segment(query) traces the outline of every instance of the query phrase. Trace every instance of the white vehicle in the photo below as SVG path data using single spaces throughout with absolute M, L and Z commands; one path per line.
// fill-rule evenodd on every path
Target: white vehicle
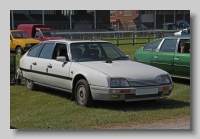
M 190 35 L 190 28 L 187 28 L 183 29 L 179 31 L 174 33 L 174 36 L 189 35 Z
M 64 91 L 71 93 L 72 99 L 76 101 L 79 106 L 93 106 L 95 100 L 114 101 L 130 101 L 151 100 L 155 100 L 170 95 L 174 87 L 171 77 L 167 72 L 155 67 L 137 62 L 131 61 L 128 56 L 123 54 L 118 48 L 111 43 L 106 41 L 82 40 L 54 40 L 50 41 L 45 41 L 33 47 L 23 55 L 20 61 L 20 68 L 21 74 L 25 79 L 25 84 L 28 89 L 33 90 L 39 85 L 48 87 Z

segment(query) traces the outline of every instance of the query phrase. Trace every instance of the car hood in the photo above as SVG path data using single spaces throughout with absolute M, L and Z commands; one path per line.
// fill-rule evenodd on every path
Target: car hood
M 41 42 L 37 40 L 32 38 L 26 38 L 22 39 L 13 39 L 18 42 L 29 43 L 39 43 Z
M 168 74 L 167 72 L 158 68 L 148 65 L 137 62 L 136 62 L 129 60 L 116 60 L 118 61 L 113 61 L 113 63 L 107 63 L 104 61 L 85 62 L 79 62 L 80 64 L 94 69 L 104 73 L 111 77 L 123 77 L 129 79 L 127 78 L 136 79 L 150 79 L 154 78 L 159 75 L 162 74 Z

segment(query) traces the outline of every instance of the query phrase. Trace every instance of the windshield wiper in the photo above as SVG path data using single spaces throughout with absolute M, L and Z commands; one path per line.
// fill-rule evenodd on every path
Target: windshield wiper
M 125 56 L 121 56 L 119 57 L 111 59 L 114 60 L 119 60 L 124 59 L 127 58 L 125 59 L 129 58 Z

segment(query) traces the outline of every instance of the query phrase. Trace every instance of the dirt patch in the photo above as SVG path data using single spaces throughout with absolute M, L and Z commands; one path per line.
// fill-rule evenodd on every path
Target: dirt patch
M 180 129 L 178 130 L 185 129 L 183 130 L 188 129 L 188 130 L 191 129 L 190 122 L 190 117 L 184 117 L 184 118 L 168 119 L 158 121 L 150 122 L 152 123 L 138 124 L 130 125 L 116 126 L 109 128 L 105 128 L 108 129 L 169 129 L 167 130 L 174 129 Z

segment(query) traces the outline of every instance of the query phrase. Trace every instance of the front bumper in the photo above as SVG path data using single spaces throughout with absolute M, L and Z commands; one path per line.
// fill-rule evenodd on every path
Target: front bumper
M 113 101 L 122 101 L 122 100 L 127 102 L 130 101 L 136 101 L 147 100 L 158 99 L 169 96 L 174 88 L 174 86 L 173 84 L 169 84 L 167 85 L 151 86 L 143 87 L 139 87 L 121 88 L 109 88 L 96 86 L 90 85 L 91 93 L 94 100 L 98 100 Z

